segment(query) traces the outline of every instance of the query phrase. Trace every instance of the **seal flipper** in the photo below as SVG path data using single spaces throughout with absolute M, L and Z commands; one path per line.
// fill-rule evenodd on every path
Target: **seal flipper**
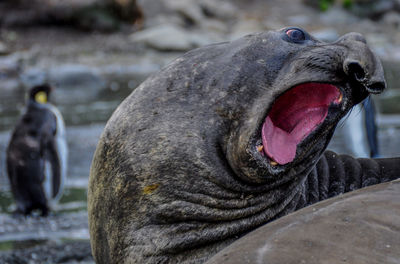
M 326 151 L 319 161 L 316 166 L 316 170 L 313 170 L 308 176 L 308 182 L 314 182 L 319 183 L 313 185 L 307 184 L 306 188 L 307 197 L 314 197 L 314 199 L 306 201 L 306 205 L 307 205 L 348 192 L 368 186 L 389 181 L 394 180 L 399 178 L 400 163 L 400 159 L 398 158 L 373 159 L 363 158 L 356 159 L 348 155 L 339 155 L 331 151 Z
M 43 185 L 46 190 L 46 195 L 49 202 L 55 202 L 61 197 L 61 193 L 63 188 L 63 178 L 62 157 L 61 158 L 62 153 L 59 153 L 58 145 L 59 145 L 57 134 L 58 130 L 57 116 L 54 121 L 48 124 L 48 129 L 45 131 L 53 131 L 46 136 L 47 140 L 45 141 L 43 149 L 45 150 L 44 156 L 45 158 L 45 181 Z M 51 109 L 47 108 L 51 111 Z
M 51 198 L 54 199 L 58 195 L 61 190 L 60 185 L 61 187 L 61 169 L 60 162 L 57 151 L 56 146 L 55 140 L 53 139 L 48 145 L 46 152 L 47 152 L 46 157 L 46 159 L 50 162 L 48 162 L 51 167 Z
M 51 150 L 52 156 L 48 158 L 48 162 L 51 168 L 52 176 L 48 171 L 47 175 L 49 180 L 51 176 L 52 182 L 48 187 L 48 198 L 53 202 L 57 202 L 61 198 L 64 186 L 66 179 L 67 167 L 68 149 L 66 139 L 66 133 L 65 124 L 62 116 L 58 109 L 54 105 L 50 104 L 46 104 L 46 108 L 52 112 L 56 118 L 55 130 L 53 138 L 49 150 Z M 53 170 L 57 170 L 56 172 Z

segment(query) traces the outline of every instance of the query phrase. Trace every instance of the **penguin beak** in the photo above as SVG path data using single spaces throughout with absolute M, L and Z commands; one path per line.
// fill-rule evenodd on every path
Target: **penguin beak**
M 47 96 L 46 92 L 42 91 L 40 91 L 36 93 L 35 96 L 35 101 L 40 104 L 46 104 L 48 100 L 47 101 Z

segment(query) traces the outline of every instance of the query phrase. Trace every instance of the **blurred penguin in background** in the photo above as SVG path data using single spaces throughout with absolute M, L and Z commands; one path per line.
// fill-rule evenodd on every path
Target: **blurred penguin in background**
M 24 113 L 19 120 L 12 134 L 7 150 L 7 170 L 13 196 L 17 207 L 15 213 L 18 214 L 29 215 L 34 210 L 39 210 L 43 216 L 48 215 L 51 206 L 60 199 L 66 178 L 67 150 L 64 121 L 60 113 L 56 107 L 48 102 L 52 90 L 51 86 L 45 84 L 34 87 L 30 90 L 27 105 Z
M 351 152 L 351 154 L 357 157 L 368 158 L 376 158 L 380 157 L 378 142 L 377 131 L 377 126 L 375 121 L 376 117 L 374 104 L 372 98 L 366 98 L 362 103 L 357 105 L 353 107 L 353 109 L 344 120 L 343 128 L 345 135 L 344 139 L 347 146 Z

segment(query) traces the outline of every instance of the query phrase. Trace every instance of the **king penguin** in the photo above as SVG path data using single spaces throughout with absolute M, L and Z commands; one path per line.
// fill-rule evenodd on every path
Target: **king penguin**
M 378 158 L 380 157 L 378 141 L 378 128 L 376 122 L 376 116 L 374 103 L 370 97 L 369 97 L 360 104 L 354 106 L 351 112 L 343 120 L 343 122 L 340 126 L 345 134 L 344 141 L 348 148 L 349 154 L 362 158 Z
M 29 92 L 28 101 L 24 112 L 17 123 L 11 137 L 7 150 L 7 170 L 13 196 L 17 207 L 15 213 L 19 214 L 28 215 L 34 210 L 40 210 L 42 215 L 46 216 L 51 208 L 61 197 L 66 178 L 67 156 L 67 148 L 64 122 L 62 116 L 56 107 L 48 102 L 52 89 L 51 85 L 43 84 L 45 85 L 34 86 Z

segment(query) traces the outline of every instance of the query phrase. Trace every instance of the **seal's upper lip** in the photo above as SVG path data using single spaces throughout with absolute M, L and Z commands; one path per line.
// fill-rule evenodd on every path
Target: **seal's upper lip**
M 340 104 L 342 100 L 343 96 L 339 88 L 331 84 L 323 83 L 313 83 L 305 83 L 295 86 L 280 96 L 273 104 L 268 113 L 262 126 L 261 135 L 262 140 L 263 152 L 266 155 L 275 163 L 282 165 L 292 162 L 295 158 L 298 144 L 304 140 L 309 135 L 324 121 L 328 114 L 329 107 L 333 104 Z

